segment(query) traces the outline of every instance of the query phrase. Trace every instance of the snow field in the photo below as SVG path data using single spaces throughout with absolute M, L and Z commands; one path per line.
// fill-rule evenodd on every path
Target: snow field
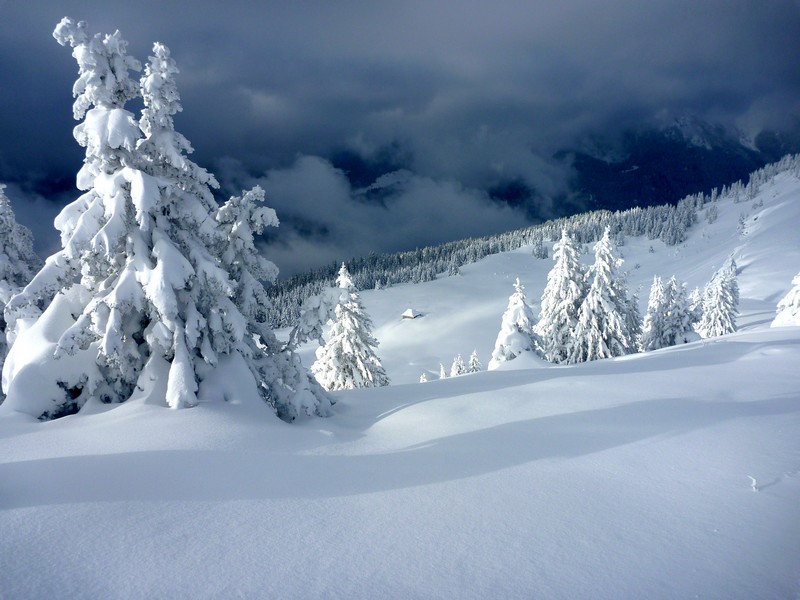
M 800 327 L 769 328 L 777 300 L 787 292 L 800 263 L 798 180 L 783 174 L 761 191 L 764 207 L 721 201 L 716 223 L 698 222 L 685 244 L 669 248 L 657 241 L 630 239 L 621 247 L 632 291 L 639 285 L 642 310 L 653 275 L 676 276 L 691 287 L 702 286 L 732 251 L 741 270 L 739 333 L 644 354 L 563 367 L 522 356 L 493 371 L 416 384 L 423 369 L 435 380 L 439 363 L 476 349 L 486 365 L 515 277 L 520 277 L 530 301 L 538 300 L 552 261 L 533 259 L 525 249 L 462 267 L 462 276 L 362 293 L 380 344 L 377 350 L 393 386 L 337 393 L 333 416 L 285 424 L 242 381 L 243 362 L 232 360 L 207 387 L 197 408 L 173 412 L 148 394 L 119 406 L 92 405 L 90 412 L 44 423 L 5 410 L 0 422 L 0 595 L 11 598 L 632 598 L 788 598 L 800 590 Z M 425 314 L 420 319 L 402 321 L 399 315 L 410 306 Z M 745 235 L 735 232 L 742 211 L 750 212 Z M 307 367 L 315 349 L 309 344 L 301 354 Z

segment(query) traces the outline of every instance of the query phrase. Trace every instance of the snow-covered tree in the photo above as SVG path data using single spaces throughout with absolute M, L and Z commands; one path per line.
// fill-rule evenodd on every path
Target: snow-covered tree
M 419 378 L 419 383 L 424 383 L 428 382 L 427 374 L 424 371 Z
M 85 23 L 64 18 L 55 29 L 54 36 L 61 45 L 71 45 L 79 67 L 79 77 L 73 89 L 76 99 L 73 105 L 74 118 L 84 120 L 74 130 L 74 137 L 87 150 L 84 164 L 77 176 L 77 187 L 86 192 L 57 216 L 55 226 L 61 233 L 62 250 L 48 258 L 43 268 L 23 291 L 9 300 L 6 310 L 9 326 L 17 332 L 19 319 L 30 319 L 43 309 L 47 311 L 39 321 L 50 325 L 46 334 L 55 344 L 46 350 L 48 362 L 82 351 L 98 357 L 86 363 L 84 372 L 56 373 L 57 369 L 41 369 L 40 378 L 56 375 L 50 389 L 33 410 L 39 418 L 50 418 L 77 411 L 90 396 L 106 402 L 121 401 L 132 393 L 144 361 L 138 346 L 144 341 L 141 320 L 145 303 L 144 284 L 136 278 L 136 271 L 149 267 L 155 287 L 157 278 L 178 281 L 187 273 L 186 265 L 179 262 L 177 268 L 165 271 L 162 259 L 173 258 L 172 247 L 164 243 L 158 244 L 162 267 L 157 276 L 141 238 L 151 224 L 141 219 L 156 202 L 160 193 L 157 182 L 137 169 L 136 143 L 141 135 L 136 119 L 123 105 L 138 94 L 138 87 L 128 71 L 140 69 L 138 62 L 126 55 L 127 44 L 119 34 L 88 36 Z M 13 367 L 6 369 L 9 402 L 22 402 L 23 390 L 16 394 L 14 384 L 27 369 L 27 360 L 41 358 L 21 356 L 21 351 L 8 357 Z M 171 331 L 151 328 L 145 335 L 152 341 L 157 334 L 165 341 Z M 170 380 L 177 381 L 177 370 Z
M 0 183 L 0 304 L 0 310 L 9 298 L 9 293 L 26 285 L 42 265 L 42 261 L 33 250 L 33 238 L 29 229 L 17 222 L 10 202 L 5 193 L 6 184 Z
M 441 362 L 440 364 L 439 379 L 445 379 L 448 377 L 447 372 L 443 364 Z
M 770 327 L 793 326 L 800 326 L 800 272 L 792 280 L 792 287 L 789 291 L 779 302 L 777 306 L 777 314 Z
M 689 295 L 689 300 L 688 298 L 691 320 L 692 324 L 694 325 L 698 323 L 702 317 L 703 307 L 703 293 L 699 287 L 695 287 Z
M 625 355 L 635 351 L 635 341 L 628 330 L 626 314 L 629 302 L 624 284 L 624 279 L 618 270 L 623 261 L 617 256 L 607 227 L 602 238 L 595 246 L 595 261 L 590 271 L 592 282 L 587 294 L 580 307 L 571 350 L 566 362 L 575 363 Z
M 673 275 L 667 285 L 667 295 L 669 302 L 664 323 L 664 342 L 667 347 L 696 340 L 697 336 L 693 329 L 694 319 L 685 284 L 680 283 Z
M 324 332 L 327 324 L 335 318 L 335 309 L 346 292 L 339 287 L 323 289 L 319 294 L 312 295 L 304 299 L 301 305 L 298 318 L 289 334 L 288 347 L 294 349 L 307 341 L 316 340 L 321 346 L 325 344 Z
M 665 321 L 669 303 L 666 289 L 661 278 L 656 275 L 651 286 L 647 309 L 644 319 L 640 341 L 641 350 L 646 352 L 658 349 L 664 347 L 665 327 Z
M 547 259 L 549 256 L 548 249 L 544 242 L 543 238 L 541 236 L 537 236 L 532 243 L 532 248 L 531 253 L 534 258 L 543 259 Z
M 450 371 L 450 376 L 453 377 L 459 376 L 465 374 L 467 370 L 461 354 L 458 354 L 454 359 Z
M 0 184 L 0 373 L 2 369 L 9 345 L 13 341 L 6 338 L 6 322 L 3 315 L 4 309 L 11 296 L 20 291 L 31 279 L 35 273 L 41 266 L 42 261 L 34 252 L 32 246 L 32 236 L 30 230 L 17 222 L 9 200 L 5 194 L 5 184 Z M 0 387 L 0 404 L 5 397 Z
M 540 337 L 545 359 L 551 362 L 560 363 L 566 361 L 570 354 L 571 343 L 578 318 L 578 313 L 586 292 L 586 278 L 585 271 L 579 260 L 581 249 L 564 228 L 560 241 L 554 245 L 553 259 L 555 263 L 548 275 L 546 285 L 542 295 L 539 321 L 536 327 L 536 332 Z
M 265 191 L 257 186 L 239 196 L 232 197 L 216 211 L 215 218 L 228 242 L 222 249 L 221 261 L 234 283 L 233 302 L 247 320 L 247 332 L 243 339 L 246 349 L 242 354 L 255 378 L 263 398 L 274 407 L 281 418 L 290 421 L 303 414 L 326 414 L 331 401 L 318 384 L 303 368 L 298 357 L 291 348 L 285 347 L 279 342 L 267 324 L 267 312 L 270 306 L 270 300 L 264 287 L 264 282 L 274 283 L 278 273 L 277 267 L 259 253 L 255 246 L 254 234 L 261 234 L 266 226 L 278 226 L 278 220 L 274 210 L 262 205 Z
M 525 351 L 539 352 L 541 348 L 539 338 L 535 331 L 535 319 L 531 307 L 527 304 L 523 286 L 517 278 L 514 284 L 514 291 L 509 298 L 508 306 L 502 317 L 500 330 L 497 337 L 492 355 L 488 366 L 488 370 L 494 370 L 503 362 L 512 360 Z
M 738 313 L 739 294 L 735 263 L 731 258 L 721 269 L 717 271 L 706 286 L 703 301 L 703 312 L 702 317 L 696 327 L 699 334 L 705 338 L 714 337 L 736 332 L 736 317 Z
M 478 372 L 482 370 L 482 365 L 478 357 L 476 349 L 475 351 L 474 349 L 469 358 L 468 367 L 468 373 L 473 373 Z
M 645 317 L 641 341 L 642 350 L 649 351 L 691 341 L 698 338 L 692 327 L 694 320 L 693 312 L 686 291 L 685 284 L 680 284 L 674 276 L 665 285 L 659 277 L 654 278 L 647 313 Z
M 723 266 L 723 270 L 727 279 L 728 279 L 729 283 L 730 292 L 737 307 L 740 299 L 738 281 L 738 266 L 733 256 L 730 255 Z
M 90 397 L 105 402 L 123 402 L 137 391 L 165 383 L 164 396 L 169 407 L 178 408 L 196 405 L 202 380 L 226 357 L 245 359 L 253 372 L 270 376 L 261 392 L 283 418 L 290 419 L 300 412 L 325 414 L 330 403 L 320 389 L 318 395 L 300 365 L 277 353 L 252 299 L 264 298 L 253 281 L 274 276 L 272 264 L 250 256 L 253 230 L 275 218 L 269 209 L 231 216 L 242 206 L 230 203 L 218 211 L 209 187 L 218 185 L 212 176 L 186 158 L 192 147 L 173 127 L 172 116 L 181 108 L 173 77 L 177 71 L 166 47 L 158 43 L 138 87 L 128 74 L 139 65 L 125 54 L 127 45 L 119 34 L 88 36 L 85 25 L 65 17 L 53 33 L 59 44 L 72 46 L 80 72 L 75 92 L 74 117 L 84 121 L 74 129 L 76 140 L 86 148 L 86 159 L 76 181 L 85 193 L 61 212 L 54 223 L 61 232 L 62 250 L 51 256 L 29 285 L 9 301 L 7 313 L 13 321 L 26 320 L 26 333 L 42 336 L 50 343 L 32 354 L 25 343 L 9 372 L 9 397 L 18 409 L 46 419 L 77 412 Z M 145 101 L 140 122 L 123 105 L 139 93 Z M 44 378 L 35 399 L 25 392 L 25 386 Z M 30 317 L 43 308 L 44 314 L 32 325 Z
M 638 341 L 640 340 L 642 332 L 642 325 L 643 325 L 641 313 L 639 309 L 639 300 L 638 291 L 634 291 L 628 299 L 626 309 L 626 324 L 630 337 L 634 342 L 635 350 L 638 351 L 639 347 Z
M 375 352 L 378 342 L 372 335 L 372 322 L 365 311 L 346 266 L 342 263 L 336 283 L 342 291 L 340 302 L 336 305 L 326 344 L 316 351 L 316 360 L 311 369 L 324 389 L 334 390 L 384 386 L 389 384 L 389 380 Z

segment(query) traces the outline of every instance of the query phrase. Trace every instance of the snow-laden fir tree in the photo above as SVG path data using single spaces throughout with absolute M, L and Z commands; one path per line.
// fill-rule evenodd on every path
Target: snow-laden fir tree
M 335 318 L 335 309 L 338 304 L 346 300 L 347 291 L 338 287 L 332 288 L 324 288 L 319 294 L 312 295 L 304 299 L 301 305 L 298 318 L 290 331 L 287 348 L 295 349 L 304 343 L 313 340 L 317 341 L 320 345 L 324 345 L 326 341 L 324 335 L 327 324 Z
M 32 236 L 30 230 L 17 222 L 9 200 L 5 193 L 5 184 L 0 184 L 0 373 L 9 347 L 13 339 L 6 338 L 6 322 L 3 314 L 6 303 L 28 283 L 42 264 L 41 259 L 34 253 L 32 245 Z M 4 400 L 5 396 L 0 388 L 0 404 Z
M 427 374 L 424 371 L 419 378 L 419 383 L 424 383 L 428 382 Z
M 663 338 L 665 346 L 671 346 L 696 340 L 698 336 L 693 329 L 694 318 L 691 306 L 686 290 L 686 285 L 679 282 L 673 275 L 665 288 L 668 299 L 668 304 L 664 324 Z
M 42 261 L 33 250 L 33 237 L 29 229 L 17 222 L 10 201 L 5 193 L 6 184 L 0 184 L 0 309 L 2 309 L 13 293 L 25 286 L 42 266 Z
M 286 357 L 274 354 L 268 340 L 253 338 L 264 332 L 256 310 L 236 294 L 253 281 L 247 276 L 270 278 L 269 265 L 240 261 L 251 249 L 234 246 L 229 257 L 223 256 L 233 231 L 220 216 L 208 186 L 217 186 L 212 176 L 186 158 L 191 149 L 187 140 L 173 130 L 172 116 L 181 108 L 173 77 L 177 71 L 166 47 L 158 43 L 138 87 L 128 74 L 139 65 L 126 55 L 126 44 L 119 34 L 88 36 L 85 24 L 64 18 L 53 33 L 59 44 L 72 46 L 81 73 L 75 88 L 74 117 L 84 121 L 74 129 L 76 140 L 86 148 L 86 159 L 76 181 L 85 193 L 61 212 L 54 223 L 61 232 L 62 250 L 51 256 L 30 284 L 10 301 L 7 309 L 13 321 L 24 320 L 28 331 L 49 341 L 32 352 L 24 343 L 10 377 L 9 397 L 17 409 L 48 419 L 78 411 L 90 397 L 105 402 L 123 402 L 139 390 L 162 389 L 167 404 L 174 408 L 196 405 L 202 380 L 224 360 L 246 359 L 252 371 L 274 375 L 262 392 L 282 417 L 290 419 L 299 412 L 325 414 L 330 403 L 320 390 L 316 396 L 305 372 L 295 371 L 286 379 Z M 140 123 L 123 105 L 139 93 L 145 106 Z M 42 308 L 44 312 L 34 325 L 28 317 Z M 39 385 L 35 398 L 25 392 L 29 385 Z M 286 391 L 296 385 L 299 397 Z
M 541 347 L 539 338 L 535 331 L 535 319 L 532 309 L 527 303 L 524 291 L 524 287 L 517 278 L 514 284 L 514 291 L 509 298 L 508 306 L 501 319 L 501 325 L 488 367 L 489 370 L 494 370 L 502 363 L 514 359 L 523 352 L 541 352 Z
M 692 309 L 686 291 L 686 287 L 673 276 L 665 286 L 660 277 L 655 277 L 651 290 L 647 313 L 645 317 L 641 339 L 641 345 L 643 352 L 671 346 L 695 340 L 697 336 L 693 329 L 694 318 Z
M 789 291 L 779 302 L 777 306 L 777 314 L 770 327 L 793 326 L 800 326 L 800 272 L 792 280 L 792 287 Z
M 566 362 L 576 363 L 625 355 L 635 351 L 635 341 L 628 330 L 626 313 L 629 305 L 624 278 L 619 269 L 623 261 L 616 254 L 610 235 L 610 231 L 607 227 L 603 236 L 595 246 L 595 261 L 590 270 L 592 282 L 580 308 L 569 355 Z
M 723 266 L 723 269 L 730 283 L 731 293 L 737 306 L 740 299 L 738 281 L 738 266 L 733 256 L 730 255 Z
M 630 337 L 634 341 L 635 351 L 640 350 L 639 342 L 642 332 L 643 321 L 639 307 L 639 300 L 638 291 L 634 291 L 628 299 L 626 310 L 626 324 Z
M 336 305 L 326 344 L 317 350 L 315 362 L 311 368 L 320 384 L 327 390 L 336 390 L 384 386 L 389 384 L 389 380 L 375 352 L 378 342 L 372 335 L 372 322 L 365 311 L 346 266 L 342 264 L 337 279 L 338 287 L 342 290 L 340 302 Z
M 640 340 L 640 348 L 645 352 L 659 349 L 665 346 L 664 340 L 665 336 L 665 321 L 669 303 L 666 289 L 661 278 L 655 275 L 651 286 L 646 314 L 643 321 L 643 325 Z
M 579 260 L 581 249 L 564 228 L 559 242 L 554 245 L 553 259 L 555 263 L 548 275 L 546 285 L 542 295 L 539 319 L 535 332 L 540 336 L 544 356 L 549 362 L 561 363 L 566 361 L 570 354 L 570 347 L 577 321 L 580 307 L 586 293 L 586 278 L 585 271 Z
M 246 347 L 242 354 L 255 378 L 263 398 L 274 407 L 281 418 L 289 422 L 303 414 L 327 414 L 331 401 L 318 384 L 303 368 L 298 357 L 291 348 L 282 346 L 267 324 L 268 309 L 271 303 L 263 284 L 275 282 L 278 272 L 277 266 L 259 253 L 254 243 L 254 235 L 262 233 L 265 227 L 279 225 L 274 209 L 263 206 L 264 190 L 257 186 L 239 196 L 232 197 L 216 211 L 215 218 L 228 242 L 222 248 L 221 261 L 234 283 L 233 302 L 247 320 L 247 332 L 242 341 Z
M 483 367 L 478 357 L 476 349 L 475 351 L 474 349 L 469 358 L 467 370 L 468 373 L 473 373 L 481 371 Z
M 699 287 L 695 287 L 689 295 L 688 300 L 691 319 L 693 326 L 697 324 L 702 317 L 703 307 L 703 293 Z
M 123 105 L 138 94 L 138 87 L 128 71 L 139 70 L 139 62 L 126 55 L 127 44 L 119 34 L 88 36 L 85 23 L 64 18 L 55 29 L 54 36 L 61 45 L 71 45 L 79 67 L 79 77 L 74 86 L 73 116 L 83 122 L 74 128 L 74 138 L 87 150 L 83 165 L 77 176 L 78 188 L 87 192 L 62 210 L 54 222 L 61 235 L 62 250 L 48 258 L 44 266 L 25 289 L 9 301 L 6 311 L 9 325 L 18 336 L 6 369 L 9 403 L 25 411 L 25 391 L 36 379 L 49 380 L 49 388 L 38 393 L 31 411 L 43 419 L 76 412 L 90 396 L 110 402 L 130 397 L 144 362 L 139 346 L 159 333 L 164 340 L 170 330 L 150 328 L 145 335 L 141 321 L 145 301 L 142 283 L 135 277 L 138 270 L 154 270 L 149 255 L 152 247 L 146 248 L 140 237 L 150 224 L 136 219 L 148 213 L 160 191 L 156 181 L 139 170 L 136 144 L 141 135 L 136 119 Z M 19 320 L 29 321 L 44 308 L 45 312 L 38 320 L 51 347 L 37 349 L 42 356 L 23 356 L 24 345 Z M 75 360 L 58 361 L 65 355 L 74 356 L 80 350 L 98 359 L 85 361 L 85 368 L 65 368 Z M 181 264 L 177 272 L 160 272 L 161 277 L 182 277 Z M 166 259 L 171 248 L 159 245 L 159 253 Z
M 454 377 L 462 375 L 466 373 L 467 369 L 461 354 L 458 354 L 454 359 L 450 371 L 450 376 Z
M 736 318 L 738 310 L 739 293 L 735 263 L 732 258 L 712 276 L 705 289 L 703 303 L 703 314 L 696 327 L 697 331 L 702 337 L 707 338 L 725 335 L 736 331 Z
M 447 372 L 443 364 L 441 362 L 440 364 L 439 379 L 445 379 L 448 377 Z

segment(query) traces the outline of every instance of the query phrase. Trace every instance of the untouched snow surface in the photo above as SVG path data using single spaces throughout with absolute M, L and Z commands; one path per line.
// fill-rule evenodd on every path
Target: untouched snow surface
M 692 286 L 703 285 L 732 251 L 740 268 L 741 310 L 739 333 L 649 353 L 567 367 L 550 366 L 525 355 L 496 370 L 418 384 L 421 372 L 436 380 L 440 363 L 475 350 L 486 364 L 515 278 L 520 276 L 530 301 L 539 297 L 552 261 L 532 259 L 527 249 L 491 257 L 462 269 L 463 276 L 363 293 L 364 304 L 375 322 L 380 355 L 394 386 L 339 393 L 333 417 L 288 425 L 278 420 L 250 391 L 235 387 L 241 362 L 231 361 L 198 408 L 173 412 L 148 395 L 113 408 L 91 405 L 80 414 L 44 424 L 0 408 L 0 598 L 797 598 L 800 585 L 800 327 L 769 328 L 776 306 L 800 267 L 800 182 L 785 174 L 761 191 L 764 207 L 721 201 L 719 219 L 709 226 L 702 218 L 684 245 L 672 247 L 642 239 L 629 239 L 621 250 L 644 305 L 653 275 L 675 276 Z M 409 306 L 423 314 L 415 320 L 400 319 Z M 745 231 L 736 232 L 741 212 L 748 214 Z

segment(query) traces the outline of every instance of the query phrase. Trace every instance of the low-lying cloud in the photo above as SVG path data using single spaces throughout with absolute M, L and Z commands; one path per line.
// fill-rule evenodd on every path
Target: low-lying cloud
M 272 170 L 263 177 L 250 179 L 248 185 L 261 185 L 266 191 L 268 205 L 275 208 L 282 223 L 277 232 L 271 233 L 264 244 L 265 254 L 279 266 L 283 276 L 305 269 L 370 253 L 393 251 L 440 243 L 448 240 L 508 230 L 527 223 L 521 213 L 491 201 L 483 191 L 466 188 L 454 181 L 438 181 L 408 172 L 398 172 L 386 175 L 368 189 L 353 189 L 346 175 L 326 160 L 312 156 L 301 156 L 287 169 Z

